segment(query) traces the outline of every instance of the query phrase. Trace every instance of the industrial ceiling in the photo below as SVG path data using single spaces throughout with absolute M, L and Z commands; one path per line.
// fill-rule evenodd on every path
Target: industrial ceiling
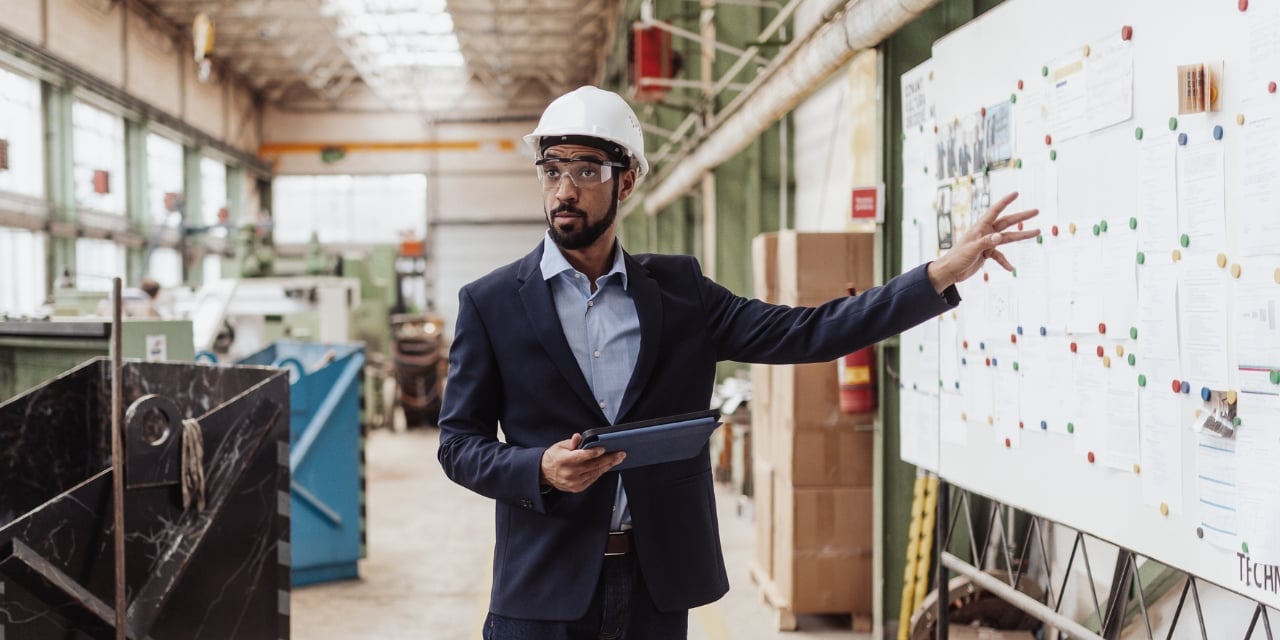
M 497 112 L 524 113 L 542 106 L 552 97 L 583 84 L 597 83 L 624 0 L 446 0 L 141 0 L 159 16 L 189 33 L 201 13 L 213 24 L 212 60 L 244 78 L 270 102 L 288 108 L 291 104 L 337 108 L 364 84 L 387 109 L 454 115 L 480 103 Z

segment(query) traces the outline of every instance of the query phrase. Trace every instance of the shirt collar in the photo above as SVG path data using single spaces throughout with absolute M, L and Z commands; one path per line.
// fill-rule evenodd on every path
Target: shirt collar
M 543 247 L 543 253 L 540 264 L 540 269 L 544 280 L 548 280 L 566 271 L 576 272 L 575 268 L 570 264 L 561 251 L 558 245 L 552 240 L 548 231 L 544 236 Z M 605 275 L 606 280 L 614 274 L 620 274 L 623 289 L 628 290 L 628 278 L 620 240 L 615 239 L 613 266 Z

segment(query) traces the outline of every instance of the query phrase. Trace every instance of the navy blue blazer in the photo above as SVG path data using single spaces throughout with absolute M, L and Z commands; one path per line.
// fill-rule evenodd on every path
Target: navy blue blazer
M 721 550 L 708 448 L 688 460 L 604 474 L 589 490 L 576 494 L 540 491 L 540 459 L 547 446 L 608 422 L 599 408 L 563 334 L 549 286 L 540 273 L 541 243 L 532 253 L 462 288 L 440 423 L 439 461 L 452 481 L 496 501 L 496 537 L 490 610 L 498 615 L 531 620 L 576 620 L 586 613 L 601 571 L 618 473 L 627 493 L 639 566 L 656 606 L 662 610 L 688 609 L 718 600 L 729 588 Z M 843 297 L 813 308 L 792 308 L 739 297 L 703 275 L 696 260 L 690 256 L 626 254 L 625 263 L 642 333 L 638 360 L 617 415 L 618 423 L 707 409 L 719 360 L 777 364 L 828 361 L 900 332 L 945 311 L 958 302 L 954 287 L 939 297 L 921 266 L 857 297 Z M 506 441 L 496 436 L 500 424 Z

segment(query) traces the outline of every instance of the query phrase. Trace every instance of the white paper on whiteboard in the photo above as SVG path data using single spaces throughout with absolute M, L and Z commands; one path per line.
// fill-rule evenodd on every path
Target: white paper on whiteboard
M 1230 386 L 1230 353 L 1228 339 L 1229 323 L 1230 285 L 1224 269 L 1220 268 L 1210 256 L 1183 259 L 1179 264 L 1178 310 L 1180 358 L 1184 377 L 1197 394 L 1203 386 L 1215 390 L 1228 390 Z
M 1178 210 L 1180 231 L 1191 239 L 1187 252 L 1201 254 L 1211 253 L 1215 255 L 1226 250 L 1225 207 L 1225 145 L 1208 137 L 1207 140 L 1178 147 Z

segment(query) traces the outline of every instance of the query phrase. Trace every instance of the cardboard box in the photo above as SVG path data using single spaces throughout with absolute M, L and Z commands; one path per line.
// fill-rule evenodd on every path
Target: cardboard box
M 874 484 L 873 471 L 874 433 L 869 428 L 845 426 L 795 429 L 791 424 L 784 422 L 781 428 L 775 431 L 773 465 L 777 476 L 785 479 L 793 487 L 870 487 Z
M 788 486 L 783 478 L 775 472 L 773 493 L 775 558 L 788 551 L 834 550 L 871 553 L 873 544 L 872 527 L 872 488 L 799 488 Z
M 872 611 L 872 590 L 873 578 L 872 555 L 870 551 L 819 550 L 815 551 L 798 551 L 775 558 L 775 584 L 783 597 L 790 602 L 793 613 L 849 613 L 855 615 L 870 615 Z
M 853 286 L 858 292 L 873 287 L 875 270 L 875 239 L 873 233 L 859 232 L 816 233 L 780 231 L 777 238 L 777 289 L 781 303 L 796 306 L 796 301 L 807 298 L 830 299 L 845 294 L 847 286 Z
M 774 529 L 774 474 L 772 466 L 768 462 L 756 461 L 753 468 L 755 487 L 754 501 L 756 525 L 756 563 L 766 576 L 773 577 Z
M 753 297 L 768 302 L 775 302 L 777 298 L 777 256 L 778 236 L 777 232 L 758 234 L 752 241 L 753 287 Z
M 773 428 L 789 419 L 796 425 L 807 427 L 866 425 L 874 422 L 874 414 L 844 414 L 839 408 L 839 393 L 838 365 L 834 362 L 794 365 L 773 365 L 770 383 L 772 422 Z

